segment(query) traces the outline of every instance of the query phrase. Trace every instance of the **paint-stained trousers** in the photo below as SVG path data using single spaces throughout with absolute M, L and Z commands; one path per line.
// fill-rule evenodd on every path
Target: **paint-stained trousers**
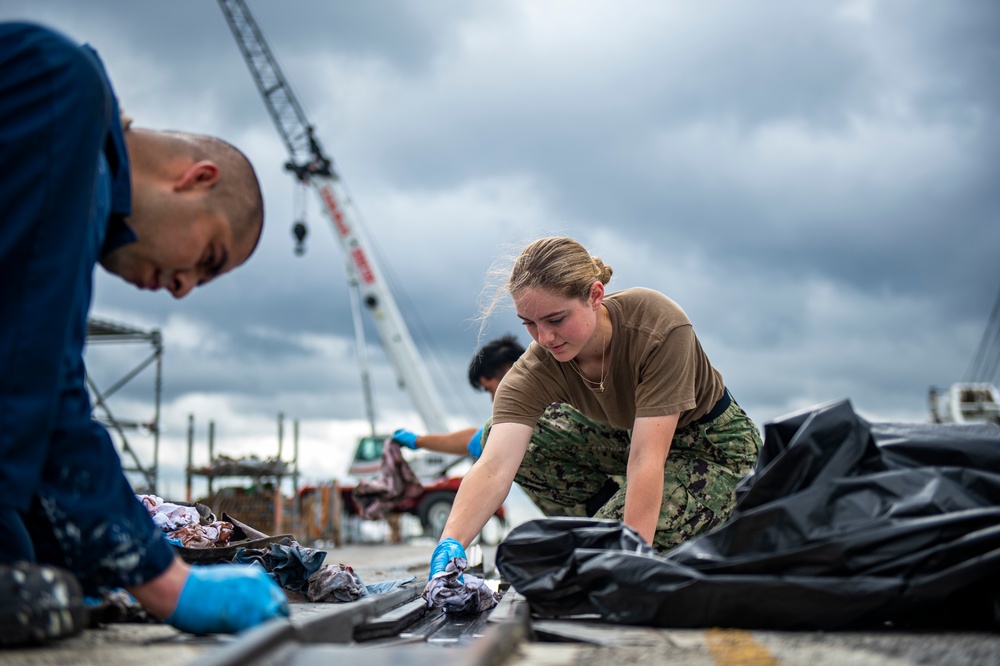
M 592 421 L 569 405 L 554 404 L 546 410 L 536 426 L 515 480 L 543 512 L 550 516 L 575 516 L 623 520 L 627 483 L 626 476 L 631 432 Z M 676 430 L 664 468 L 664 485 L 661 508 L 653 545 L 658 551 L 665 552 L 686 540 L 721 524 L 731 513 L 735 504 L 735 489 L 741 478 L 754 469 L 762 441 L 759 430 L 734 400 L 719 416 L 709 422 L 693 424 Z M 488 436 L 489 423 L 483 434 L 484 443 Z

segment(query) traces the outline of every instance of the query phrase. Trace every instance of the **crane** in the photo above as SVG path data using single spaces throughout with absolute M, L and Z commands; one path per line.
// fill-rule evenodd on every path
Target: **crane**
M 998 293 L 978 349 L 967 371 L 965 379 L 946 388 L 932 386 L 929 390 L 931 420 L 936 423 L 968 423 L 987 422 L 1000 424 L 1000 391 L 993 382 L 1000 364 L 1000 293 Z
M 330 221 L 347 259 L 348 280 L 353 287 L 351 296 L 370 310 L 382 346 L 396 372 L 398 383 L 408 393 L 428 432 L 448 432 L 443 404 L 411 337 L 390 290 L 387 286 L 343 182 L 323 148 L 253 16 L 244 0 L 217 0 L 268 110 L 288 150 L 290 158 L 285 167 L 301 182 L 315 191 L 320 201 L 320 209 Z M 355 328 L 360 337 L 359 346 L 366 402 L 374 436 L 374 422 L 370 384 L 364 362 L 363 335 L 360 331 L 360 307 L 356 307 Z M 304 235 L 304 228 L 296 224 L 295 234 L 300 246 Z

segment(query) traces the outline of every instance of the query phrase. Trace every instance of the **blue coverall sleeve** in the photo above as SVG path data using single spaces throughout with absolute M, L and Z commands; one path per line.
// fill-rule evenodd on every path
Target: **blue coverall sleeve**
M 71 568 L 86 586 L 127 586 L 150 579 L 167 566 L 174 556 L 132 492 L 107 431 L 91 419 L 82 354 L 91 295 L 92 274 L 102 246 L 110 208 L 112 175 L 105 152 L 111 142 L 111 123 L 118 123 L 117 106 L 103 67 L 93 52 L 46 28 L 24 23 L 0 24 L 0 230 L 0 414 L 0 510 L 30 514 L 26 522 L 39 560 Z M 120 155 L 116 166 L 127 169 L 127 156 Z
M 85 273 L 88 218 L 94 197 L 99 155 L 111 114 L 111 91 L 97 63 L 71 41 L 46 29 L 25 24 L 0 24 L 0 182 L 0 226 L 0 322 L 0 482 L 0 506 L 27 510 L 48 451 L 64 378 L 63 357 L 70 338 L 72 318 L 79 316 L 80 278 Z

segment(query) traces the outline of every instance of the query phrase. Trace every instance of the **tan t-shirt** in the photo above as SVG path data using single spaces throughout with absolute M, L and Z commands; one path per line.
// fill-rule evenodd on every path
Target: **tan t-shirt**
M 689 425 L 710 411 L 724 393 L 723 377 L 709 362 L 684 311 L 668 297 L 651 289 L 633 288 L 607 295 L 604 300 L 610 315 L 612 331 L 608 373 L 603 393 L 589 389 L 568 364 L 559 362 L 534 341 L 504 378 L 498 388 L 493 408 L 493 423 L 517 423 L 532 426 L 550 403 L 568 403 L 593 420 L 624 429 L 631 429 L 636 418 L 680 414 L 678 427 Z

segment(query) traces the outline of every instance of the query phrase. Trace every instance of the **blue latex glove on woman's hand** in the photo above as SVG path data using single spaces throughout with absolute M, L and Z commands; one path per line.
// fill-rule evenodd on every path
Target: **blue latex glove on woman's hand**
M 467 560 L 467 556 L 463 546 L 460 542 L 453 538 L 445 538 L 436 547 L 432 555 L 430 567 L 430 578 L 433 578 L 436 574 L 444 571 L 450 561 L 454 558 L 459 557 Z
M 220 564 L 204 566 L 192 566 L 175 610 L 165 621 L 173 627 L 192 634 L 235 633 L 254 627 L 276 617 L 290 615 L 285 593 L 262 568 L 255 566 Z
M 417 442 L 418 435 L 410 431 L 403 429 L 397 429 L 392 436 L 392 440 L 401 445 L 414 450 L 418 449 Z

